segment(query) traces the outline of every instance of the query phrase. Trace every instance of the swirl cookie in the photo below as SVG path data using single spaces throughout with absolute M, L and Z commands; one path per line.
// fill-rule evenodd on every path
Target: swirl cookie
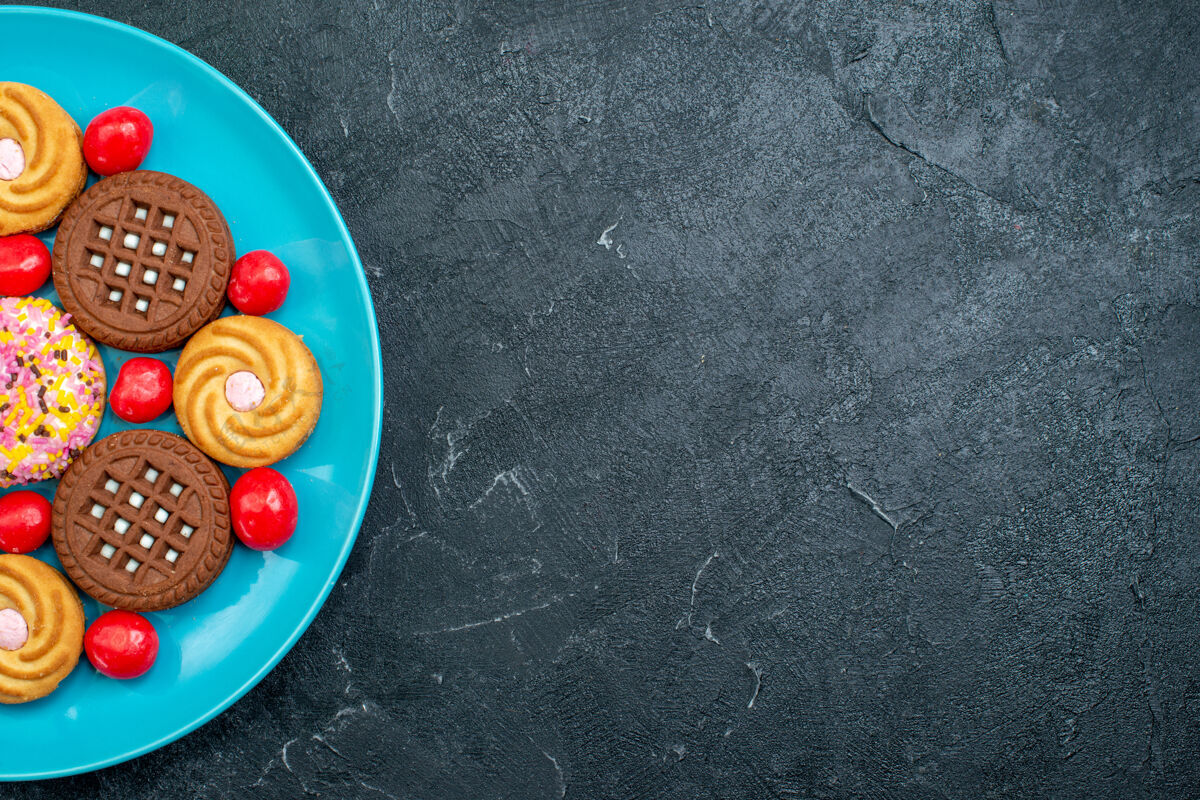
M 27 702 L 49 695 L 75 667 L 82 651 L 85 625 L 82 605 L 73 587 L 58 571 L 36 559 L 25 555 L 0 554 L 0 703 L 11 704 Z
M 0 297 L 0 488 L 59 477 L 75 457 L 93 440 L 105 409 L 105 371 L 95 346 L 49 300 L 26 297 Z
M 88 175 L 82 151 L 82 132 L 71 116 L 46 94 L 31 86 L 10 82 L 0 82 L 0 236 L 39 232 L 52 226 L 70 202 L 83 190 Z
M 202 191 L 180 179 L 160 172 L 133 171 L 102 180 L 83 193 L 64 213 L 52 254 L 53 280 L 63 305 L 79 327 L 100 342 L 129 352 L 159 352 L 174 348 L 220 314 L 235 257 L 233 242 L 224 216 Z
M 175 371 L 173 400 L 177 415 L 187 437 L 213 459 L 232 466 L 250 468 L 272 464 L 290 455 L 309 437 L 319 417 L 323 392 L 321 374 L 314 358 L 300 338 L 283 326 L 263 317 L 235 316 L 218 319 L 200 331 L 185 346 Z
M 229 501 L 229 485 L 219 468 L 187 441 L 172 434 L 146 430 L 131 430 L 114 434 L 89 447 L 64 475 L 54 498 L 51 528 L 54 547 L 68 575 L 81 589 L 104 604 L 133 611 L 153 611 L 174 607 L 197 596 L 215 580 L 227 563 L 233 548 Z

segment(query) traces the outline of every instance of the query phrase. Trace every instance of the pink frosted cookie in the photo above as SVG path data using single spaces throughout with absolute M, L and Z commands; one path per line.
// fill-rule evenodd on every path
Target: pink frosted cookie
M 104 368 L 94 344 L 70 323 L 70 318 L 46 299 L 26 297 L 0 297 L 0 488 L 60 477 L 74 458 L 92 441 L 100 424 L 105 406 L 106 386 Z

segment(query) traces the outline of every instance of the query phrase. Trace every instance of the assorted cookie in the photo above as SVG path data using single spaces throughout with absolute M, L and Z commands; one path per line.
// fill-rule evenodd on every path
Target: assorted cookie
M 31 556 L 4 554 L 0 556 L 0 703 L 13 704 L 36 700 L 53 692 L 76 665 L 82 651 L 85 628 L 83 608 L 74 588 L 57 570 Z
M 225 217 L 207 195 L 182 179 L 160 172 L 134 171 L 103 179 L 84 192 L 65 213 L 53 249 L 53 280 L 63 305 L 79 327 L 103 344 L 133 352 L 160 352 L 177 347 L 221 313 L 236 253 Z
M 82 131 L 72 117 L 48 95 L 32 86 L 11 82 L 0 82 L 0 236 L 39 232 L 53 226 L 70 202 L 84 189 L 88 172 L 82 149 Z
M 66 573 L 80 588 L 104 604 L 125 610 L 154 611 L 174 607 L 194 598 L 215 580 L 227 563 L 233 548 L 229 499 L 229 485 L 221 470 L 193 445 L 174 434 L 145 430 L 129 430 L 106 437 L 86 450 L 61 479 L 53 502 L 52 531 L 53 544 Z
M 84 335 L 49 300 L 26 297 L 0 297 L 0 487 L 9 487 L 61 476 L 69 464 L 94 438 L 104 412 L 106 382 L 104 367 L 94 344 Z
M 323 393 L 321 373 L 312 354 L 299 337 L 280 324 L 262 317 L 232 316 L 215 321 L 196 334 L 184 348 L 174 374 L 174 405 L 179 422 L 188 438 L 213 459 L 233 466 L 249 468 L 273 464 L 291 454 L 309 437 L 319 417 Z
M 0 578 L 0 703 L 21 703 L 54 691 L 84 653 L 99 673 L 117 679 L 136 678 L 152 667 L 159 648 L 154 624 L 141 613 L 172 609 L 200 595 L 223 573 L 237 538 L 253 550 L 272 550 L 289 541 L 298 523 L 298 500 L 288 478 L 268 466 L 294 453 L 313 432 L 322 408 L 323 376 L 299 335 L 260 315 L 279 309 L 289 290 L 290 274 L 276 255 L 258 249 L 237 260 L 229 226 L 214 202 L 197 187 L 167 173 L 138 170 L 153 141 L 153 125 L 141 110 L 124 106 L 105 110 L 83 132 L 63 109 L 37 88 L 0 81 L 0 489 L 59 477 L 52 505 L 34 489 L 0 494 Z M 107 380 L 94 340 L 120 350 L 152 354 L 183 346 L 174 377 L 166 361 L 144 356 L 124 362 L 108 399 L 117 417 L 135 424 L 151 423 L 173 406 L 187 439 L 158 430 L 130 429 L 92 443 L 104 416 Z M 111 609 L 87 626 L 75 586 Z M 49 535 L 66 575 L 25 554 L 42 546 Z M 65 311 L 32 295 L 51 277 Z M 33 235 L 61 220 L 52 253 Z M 246 469 L 232 488 L 217 462 Z M 221 317 L 227 297 L 247 316 Z M 84 192 L 89 167 L 105 177 Z

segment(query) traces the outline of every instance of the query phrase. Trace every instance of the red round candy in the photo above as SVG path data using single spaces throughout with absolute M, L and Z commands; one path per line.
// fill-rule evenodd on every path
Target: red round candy
M 156 359 L 147 357 L 135 357 L 126 362 L 121 368 L 110 396 L 110 404 L 113 410 L 121 419 L 135 423 L 149 422 L 166 412 L 172 405 L 172 375 L 166 364 Z
M 8 553 L 19 554 L 31 553 L 43 544 L 50 534 L 51 518 L 51 503 L 35 491 L 19 490 L 0 497 L 0 548 Z
M 233 487 L 230 498 L 233 531 L 245 545 L 256 550 L 273 550 L 287 541 L 293 534 L 298 522 L 298 502 L 292 486 L 282 474 L 270 467 L 260 467 L 251 470 L 240 477 Z
M 244 314 L 259 316 L 275 311 L 284 303 L 290 284 L 290 275 L 282 261 L 270 252 L 263 250 L 247 252 L 235 262 L 228 287 L 228 296 L 233 305 Z
M 153 136 L 153 126 L 149 118 L 140 110 L 126 105 L 102 111 L 88 125 L 84 134 L 83 151 L 86 161 L 93 170 L 104 177 L 138 168 L 149 151 Z
M 84 648 L 89 660 L 98 671 L 109 677 L 119 679 L 135 678 L 147 672 L 155 662 L 159 647 L 158 635 L 150 622 L 143 616 L 134 612 L 122 610 L 112 610 L 98 617 L 86 631 L 84 638 Z
M 0 238 L 0 295 L 15 296 L 31 294 L 41 287 L 49 277 L 51 270 L 51 263 L 49 250 L 37 237 L 29 234 L 19 234 Z

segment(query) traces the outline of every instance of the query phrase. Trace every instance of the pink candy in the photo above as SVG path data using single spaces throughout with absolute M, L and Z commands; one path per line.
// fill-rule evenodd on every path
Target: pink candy
M 18 142 L 10 138 L 0 139 L 0 180 L 12 181 L 19 177 L 25 170 L 26 162 L 23 149 Z
M 254 373 L 246 370 L 241 370 L 228 376 L 225 386 L 225 396 L 231 407 L 238 412 L 246 412 L 258 407 L 262 403 L 265 396 L 265 387 Z
M 22 615 L 14 609 L 6 608 L 0 611 L 0 649 L 11 651 L 18 650 L 29 640 L 29 630 L 26 621 Z

